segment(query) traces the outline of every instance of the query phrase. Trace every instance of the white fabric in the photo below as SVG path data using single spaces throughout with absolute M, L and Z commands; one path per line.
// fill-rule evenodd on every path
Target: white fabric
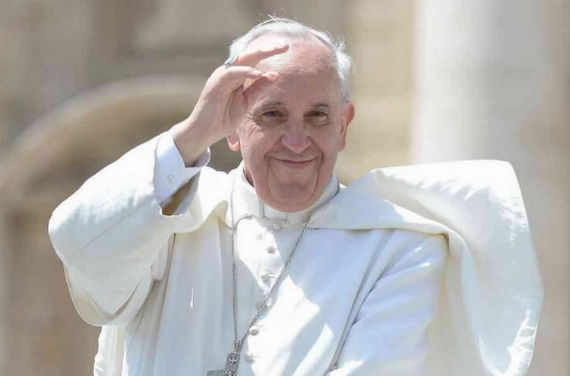
M 161 134 L 158 140 L 156 154 L 156 164 L 154 180 L 154 189 L 158 202 L 162 205 L 168 204 L 172 195 L 181 187 L 191 180 L 190 179 L 198 173 L 201 167 L 207 165 L 210 159 L 210 149 L 206 150 L 197 160 L 192 167 L 186 167 L 182 158 L 176 147 L 172 136 L 170 132 L 166 132 Z
M 542 291 L 520 193 L 512 169 L 505 162 L 479 161 L 376 170 L 328 200 L 334 180 L 313 215 L 289 273 L 259 324 L 259 333 L 247 341 L 239 375 L 324 375 L 332 364 L 337 367 L 329 375 L 523 375 L 531 358 Z M 154 191 L 154 175 L 157 143 L 157 138 L 135 149 L 96 175 L 56 209 L 49 224 L 52 242 L 64 264 L 70 290 L 78 312 L 87 322 L 103 326 L 95 368 L 98 375 L 203 375 L 208 369 L 221 368 L 232 339 L 230 299 L 231 294 L 227 200 L 231 177 L 206 168 L 183 188 L 185 195 L 175 216 L 163 216 Z M 272 210 L 259 210 L 263 206 L 240 177 L 235 209 L 241 219 L 239 227 L 240 334 L 283 260 L 300 229 L 297 216 L 279 216 L 282 229 L 273 230 Z M 445 243 L 441 233 L 449 240 L 449 252 L 444 252 Z M 437 303 L 441 285 L 444 291 L 437 311 Z M 269 254 L 270 245 L 278 250 Z

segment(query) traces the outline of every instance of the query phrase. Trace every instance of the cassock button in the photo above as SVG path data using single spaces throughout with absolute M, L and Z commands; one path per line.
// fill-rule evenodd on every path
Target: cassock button
M 261 280 L 265 282 L 269 281 L 271 277 L 268 273 L 264 273 L 262 274 L 261 275 Z
M 278 221 L 274 221 L 270 223 L 270 227 L 272 231 L 278 231 L 282 229 L 282 224 Z
M 173 175 L 169 174 L 170 175 L 166 175 L 168 176 L 166 177 L 168 181 L 170 184 L 174 184 L 175 182 L 175 177 Z
M 258 334 L 259 333 L 259 329 L 258 328 L 254 326 L 249 329 L 249 334 L 252 336 L 254 336 Z
M 267 307 L 268 305 L 268 303 L 264 303 L 263 301 L 258 301 L 256 304 L 256 308 L 259 310 L 261 310 Z
M 270 254 L 274 254 L 276 251 L 275 247 L 271 246 L 270 245 L 267 249 L 267 252 Z
M 244 356 L 244 359 L 249 362 L 253 362 L 255 358 L 254 354 L 250 353 L 246 353 Z

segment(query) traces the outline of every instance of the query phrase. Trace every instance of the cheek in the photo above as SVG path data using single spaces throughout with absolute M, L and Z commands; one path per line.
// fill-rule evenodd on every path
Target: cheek
M 250 136 L 249 141 L 250 152 L 259 155 L 265 154 L 278 146 L 280 138 L 280 134 L 277 128 L 273 128 L 269 129 L 264 129 L 253 132 Z
M 333 132 L 329 129 L 316 135 L 315 140 L 316 144 L 327 159 L 335 155 L 341 148 L 341 143 L 340 134 L 335 131 Z
M 253 168 L 258 169 L 263 168 L 262 166 L 267 163 L 266 155 L 271 149 L 271 144 L 265 136 L 257 134 L 252 134 L 248 139 L 246 143 L 242 145 L 242 156 L 246 163 L 250 165 Z

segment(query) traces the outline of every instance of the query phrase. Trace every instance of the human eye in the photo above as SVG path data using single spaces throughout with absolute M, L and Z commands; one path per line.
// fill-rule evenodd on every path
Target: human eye
M 279 118 L 283 116 L 283 115 L 280 111 L 276 110 L 268 110 L 270 111 L 265 111 L 262 115 L 263 117 L 268 118 Z
M 306 118 L 310 121 L 317 124 L 326 124 L 329 120 L 329 115 L 326 111 L 322 110 L 319 110 L 315 109 L 306 114 Z
M 283 111 L 276 109 L 270 109 L 261 112 L 256 118 L 256 122 L 262 125 L 266 124 L 269 125 L 273 124 L 277 124 L 285 120 L 286 115 Z

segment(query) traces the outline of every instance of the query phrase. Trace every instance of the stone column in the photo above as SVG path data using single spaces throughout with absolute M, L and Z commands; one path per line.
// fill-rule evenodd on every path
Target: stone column
M 570 38 L 568 19 L 570 12 L 570 1 L 491 0 L 471 1 L 426 0 L 417 3 L 416 63 L 417 103 L 414 125 L 413 155 L 415 162 L 489 158 L 510 160 L 518 174 L 535 240 L 545 287 L 545 302 L 538 332 L 537 345 L 530 375 L 570 375 L 568 356 L 569 348 L 569 279 L 570 177 L 570 123 L 569 62 Z
M 353 57 L 356 69 L 352 82 L 353 90 L 353 97 L 356 107 L 356 116 L 348 131 L 348 141 L 346 149 L 340 156 L 337 167 L 339 177 L 346 182 L 357 178 L 372 168 L 405 164 L 409 162 L 413 79 L 413 40 L 414 2 L 410 0 L 389 0 L 385 1 L 367 0 L 347 2 L 346 34 L 348 51 Z
M 5 374 L 5 370 L 7 369 L 7 363 L 6 356 L 8 343 L 7 342 L 7 330 L 9 327 L 9 311 L 8 307 L 9 293 L 9 276 L 10 276 L 7 259 L 9 255 L 8 246 L 6 226 L 5 223 L 6 217 L 4 210 L 0 207 L 0 374 Z

